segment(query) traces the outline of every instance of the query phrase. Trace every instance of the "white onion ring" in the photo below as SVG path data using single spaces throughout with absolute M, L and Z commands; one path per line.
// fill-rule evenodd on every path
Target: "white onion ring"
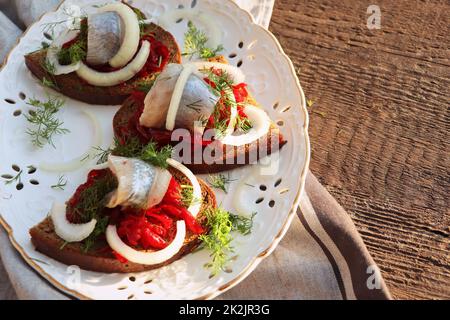
M 209 16 L 201 12 L 194 8 L 195 9 L 176 9 L 168 12 L 162 15 L 158 19 L 158 24 L 162 27 L 167 30 L 176 23 L 179 19 L 186 18 L 190 20 L 198 20 L 204 25 L 206 30 L 208 30 L 208 45 L 215 49 L 222 42 L 221 31 L 218 27 L 217 23 L 214 23 Z
M 126 81 L 134 77 L 144 66 L 149 56 L 150 52 L 150 43 L 147 41 L 143 41 L 141 48 L 135 58 L 127 65 L 123 68 L 119 70 L 111 72 L 99 72 L 89 67 L 85 64 L 81 62 L 79 69 L 76 71 L 79 76 L 90 84 L 96 86 L 105 87 L 117 85 Z
M 108 12 L 112 11 L 117 13 L 119 15 L 123 22 L 125 33 L 124 31 L 123 41 L 118 51 L 114 57 L 109 60 L 109 63 L 112 67 L 117 68 L 125 66 L 133 57 L 136 53 L 138 49 L 140 37 L 140 29 L 139 22 L 135 13 L 130 7 L 122 3 L 112 3 L 99 8 L 98 12 Z
M 193 62 L 196 66 L 198 70 L 199 70 L 197 74 L 200 78 L 204 78 L 205 74 L 200 71 L 205 69 L 210 70 L 211 68 L 223 70 L 223 71 L 227 72 L 227 74 L 231 76 L 234 83 L 238 84 L 243 83 L 245 82 L 246 78 L 245 74 L 238 68 L 234 66 L 227 64 L 216 62 L 211 62 L 204 61 L 200 62 Z
M 89 236 L 93 231 L 97 223 L 96 219 L 92 219 L 90 222 L 82 224 L 77 224 L 71 223 L 67 220 L 66 215 L 66 204 L 53 203 L 50 215 L 54 226 L 55 232 L 59 237 L 68 242 L 78 242 L 83 240 Z
M 115 225 L 109 225 L 106 230 L 106 239 L 110 247 L 116 252 L 128 260 L 128 261 L 145 265 L 153 265 L 162 263 L 176 255 L 183 246 L 186 234 L 186 226 L 184 220 L 180 220 L 176 222 L 177 230 L 174 240 L 165 248 L 158 251 L 139 251 L 132 248 L 122 241 L 117 233 L 117 229 Z
M 169 131 L 173 131 L 175 126 L 176 117 L 181 99 L 184 91 L 184 89 L 190 76 L 195 70 L 195 66 L 192 64 L 185 64 L 183 69 L 177 80 L 175 87 L 173 91 L 171 99 L 166 118 L 166 129 Z
M 75 63 L 68 65 L 62 65 L 59 63 L 58 54 L 61 50 L 63 45 L 68 42 L 76 38 L 79 32 L 80 31 L 74 30 L 70 30 L 68 29 L 64 31 L 55 39 L 47 50 L 47 54 L 46 58 L 49 64 L 54 68 L 53 75 L 57 75 L 68 74 L 73 72 L 79 69 L 81 62 L 79 61 Z
M 246 105 L 244 110 L 253 127 L 246 133 L 239 135 L 229 135 L 220 140 L 223 144 L 235 146 L 240 146 L 251 143 L 257 140 L 266 134 L 270 130 L 271 120 L 265 111 L 255 106 L 250 105 Z
M 194 218 L 196 218 L 201 208 L 202 202 L 202 195 L 202 190 L 197 178 L 195 176 L 188 168 L 179 162 L 173 159 L 169 158 L 167 162 L 170 166 L 176 169 L 186 176 L 191 183 L 193 188 L 193 198 L 188 210 Z
M 81 168 L 86 160 L 93 156 L 93 146 L 97 146 L 101 145 L 102 141 L 102 132 L 100 124 L 97 117 L 90 111 L 86 110 L 82 110 L 88 117 L 91 121 L 93 125 L 94 129 L 94 141 L 91 147 L 84 153 L 80 156 L 73 159 L 65 162 L 55 163 L 42 162 L 39 164 L 39 168 L 44 171 L 51 172 L 71 172 Z

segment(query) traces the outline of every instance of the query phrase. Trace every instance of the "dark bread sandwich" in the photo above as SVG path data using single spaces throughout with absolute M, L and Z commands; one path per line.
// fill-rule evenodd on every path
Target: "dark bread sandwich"
M 31 240 L 37 250 L 54 259 L 68 265 L 76 265 L 85 270 L 109 273 L 119 273 L 138 272 L 158 268 L 171 263 L 192 252 L 200 243 L 199 236 L 209 232 L 205 212 L 213 213 L 217 206 L 214 192 L 200 179 L 193 180 L 186 168 L 172 160 L 168 169 L 153 166 L 138 159 L 110 156 L 109 161 L 109 168 L 90 171 L 87 182 L 80 186 L 70 200 L 63 206 L 54 205 L 49 216 L 30 230 Z M 93 218 L 97 223 L 92 226 Z M 136 176 L 141 179 L 136 182 Z
M 170 145 L 180 148 L 182 141 L 185 148 L 174 156 L 195 173 L 213 173 L 232 169 L 252 163 L 281 149 L 286 143 L 278 127 L 261 108 L 248 91 L 242 71 L 227 64 L 223 57 L 213 61 L 182 64 L 168 64 L 165 69 L 156 79 L 148 92 L 134 92 L 124 103 L 114 117 L 113 126 L 116 139 L 120 141 L 135 139 L 144 144 L 152 140 L 161 146 Z M 195 154 L 201 154 L 200 160 Z
M 152 23 L 147 23 L 145 15 L 137 9 L 122 3 L 114 3 L 99 8 L 97 13 L 91 14 L 80 18 L 75 27 L 65 30 L 47 47 L 31 53 L 25 56 L 25 62 L 30 71 L 45 85 L 49 86 L 67 96 L 91 104 L 115 105 L 120 104 L 133 92 L 141 89 L 143 83 L 151 81 L 169 63 L 180 63 L 181 59 L 180 50 L 173 36 L 162 28 Z

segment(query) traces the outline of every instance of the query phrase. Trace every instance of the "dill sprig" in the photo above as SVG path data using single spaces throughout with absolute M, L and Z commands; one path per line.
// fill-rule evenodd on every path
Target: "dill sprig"
M 124 141 L 119 141 L 116 137 L 114 140 L 114 147 L 111 151 L 110 153 L 114 155 L 123 157 L 132 158 L 136 158 L 140 155 L 141 151 L 142 153 L 143 145 L 137 137 L 132 137 L 130 138 L 126 138 L 126 140 Z
M 167 159 L 171 157 L 172 151 L 172 147 L 168 146 L 158 149 L 156 143 L 153 142 L 143 145 L 138 138 L 133 137 L 121 142 L 115 137 L 113 148 L 104 149 L 100 147 L 93 148 L 99 152 L 94 156 L 98 159 L 96 164 L 101 164 L 106 162 L 110 154 L 123 157 L 140 159 L 150 164 L 166 169 L 168 166 Z
M 218 72 L 213 69 L 204 69 L 202 71 L 213 85 L 210 86 L 210 90 L 217 96 L 222 97 L 216 106 L 213 113 L 214 121 L 214 127 L 216 131 L 216 139 L 222 137 L 225 133 L 228 127 L 228 119 L 231 114 L 231 108 L 237 108 L 240 104 L 234 100 L 233 83 L 229 74 L 224 71 Z M 236 118 L 236 128 L 240 129 L 242 132 L 247 133 L 252 127 L 250 120 L 242 117 L 238 114 Z M 225 115 L 225 119 L 221 119 Z
M 42 147 L 47 143 L 51 144 L 54 148 L 53 135 L 69 133 L 69 129 L 62 128 L 63 122 L 56 118 L 55 114 L 61 109 L 65 102 L 55 97 L 50 97 L 48 101 L 44 102 L 34 98 L 28 100 L 27 104 L 34 107 L 28 115 L 24 114 L 28 122 L 34 126 L 27 129 L 27 133 L 32 137 L 32 143 L 37 147 Z
M 135 8 L 133 8 L 133 10 L 137 17 L 140 29 L 140 34 L 142 37 L 145 33 L 145 17 L 143 13 L 139 9 Z
M 244 133 L 246 133 L 252 129 L 253 127 L 252 123 L 251 122 L 248 118 L 245 118 L 238 116 L 236 120 L 237 121 L 236 126 L 238 128 Z
M 217 275 L 226 265 L 229 260 L 228 255 L 233 252 L 233 248 L 230 246 L 233 239 L 231 234 L 232 228 L 232 222 L 229 213 L 225 210 L 221 208 L 215 209 L 207 209 L 204 213 L 207 219 L 207 225 L 210 229 L 209 234 L 204 234 L 199 237 L 205 247 L 211 252 L 211 261 L 204 266 L 212 270 L 212 276 Z
M 109 223 L 109 217 L 107 216 L 103 216 L 97 220 L 97 224 L 96 224 L 94 229 L 90 235 L 84 240 L 83 239 L 83 243 L 82 247 L 84 252 L 86 253 L 90 251 L 94 245 L 98 237 L 106 232 L 106 229 Z
M 149 92 L 151 88 L 152 88 L 155 82 L 155 79 L 151 79 L 149 80 L 145 80 L 139 81 L 135 83 L 136 89 L 143 92 Z
M 202 59 L 208 59 L 214 57 L 221 51 L 224 49 L 222 45 L 217 46 L 215 49 L 207 47 L 208 38 L 205 33 L 197 29 L 197 28 L 190 20 L 188 23 L 188 29 L 184 36 L 185 36 L 184 45 L 185 52 L 182 53 L 183 56 L 189 56 L 191 60 L 196 55 Z
M 172 151 L 172 146 L 165 146 L 158 151 L 156 144 L 152 142 L 150 142 L 143 148 L 141 153 L 139 157 L 142 160 L 155 166 L 167 169 L 168 167 L 167 159 L 171 157 Z
M 79 201 L 72 207 L 68 208 L 73 214 L 83 222 L 87 222 L 93 219 L 98 219 L 100 215 L 101 210 L 103 210 L 105 204 L 104 203 L 105 196 L 112 191 L 117 187 L 117 179 L 111 174 L 109 174 L 96 180 L 87 188 L 81 191 L 79 195 Z
M 100 146 L 96 146 L 92 148 L 98 153 L 94 154 L 93 158 L 97 158 L 97 160 L 96 164 L 99 165 L 104 163 L 107 162 L 108 158 L 108 157 L 111 153 L 113 149 L 111 148 L 104 149 Z
M 20 170 L 15 176 L 9 175 L 5 175 L 1 177 L 4 179 L 5 179 L 5 184 L 7 185 L 11 184 L 15 182 L 21 183 L 21 178 L 23 171 L 24 170 Z
M 82 12 L 81 11 L 81 15 L 77 15 L 76 13 L 72 12 L 71 12 L 69 8 L 65 8 L 64 7 L 63 12 L 67 17 L 68 18 L 61 20 L 42 24 L 42 30 L 43 32 L 48 34 L 53 38 L 55 31 L 56 28 L 62 24 L 71 25 L 70 28 L 75 29 L 76 29 L 81 20 L 87 18 L 87 14 Z
M 57 183 L 51 186 L 52 189 L 55 189 L 64 190 L 64 188 L 67 184 L 67 180 L 65 176 L 64 175 L 60 175 Z
M 207 209 L 204 214 L 205 214 L 207 221 L 207 225 L 210 230 L 208 234 L 204 234 L 199 237 L 204 247 L 208 249 L 211 253 L 211 261 L 204 266 L 212 270 L 212 276 L 216 275 L 227 266 L 227 263 L 232 259 L 228 256 L 233 252 L 233 248 L 231 245 L 233 238 L 231 232 L 236 231 L 244 235 L 250 234 L 253 224 L 253 220 L 254 214 L 249 218 L 233 215 L 221 207 L 213 209 Z
M 67 48 L 63 47 L 58 53 L 58 58 L 59 62 L 63 65 L 69 65 L 86 59 L 87 51 L 87 34 L 88 28 L 86 19 L 80 23 L 80 31 L 77 37 L 75 42 L 68 47 Z
M 45 70 L 49 78 L 48 79 L 45 75 L 42 80 L 42 84 L 47 87 L 54 89 L 58 89 L 58 87 L 54 73 L 55 73 L 55 65 L 48 61 L 48 59 L 44 59 L 41 65 L 44 70 Z
M 203 201 L 203 199 L 199 198 L 195 198 L 193 192 L 193 186 L 191 185 L 184 185 L 184 184 L 180 186 L 181 188 L 181 201 L 183 205 L 187 208 L 192 205 L 195 204 L 204 202 Z
M 232 223 L 233 229 L 234 230 L 238 231 L 243 235 L 248 235 L 250 234 L 253 227 L 253 220 L 257 213 L 253 212 L 251 216 L 247 217 L 236 215 L 230 213 L 230 219 Z
M 235 181 L 235 180 L 230 179 L 230 175 L 226 176 L 223 174 L 220 174 L 216 175 L 210 175 L 208 179 L 208 183 L 209 183 L 211 187 L 222 190 L 223 191 L 226 193 L 228 193 L 227 186 L 230 182 Z

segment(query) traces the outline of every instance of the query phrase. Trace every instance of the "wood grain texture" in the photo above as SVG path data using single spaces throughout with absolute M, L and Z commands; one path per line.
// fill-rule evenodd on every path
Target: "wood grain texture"
M 379 265 L 394 297 L 400 299 L 435 299 L 450 298 L 450 217 L 449 213 L 450 151 L 450 90 L 450 3 L 446 1 L 428 1 L 408 0 L 390 1 L 276 0 L 271 29 L 295 64 L 303 87 L 308 98 L 315 102 L 309 109 L 312 150 L 311 169 L 351 215 L 375 260 Z M 381 30 L 368 30 L 366 8 L 371 4 L 378 4 L 381 10 Z

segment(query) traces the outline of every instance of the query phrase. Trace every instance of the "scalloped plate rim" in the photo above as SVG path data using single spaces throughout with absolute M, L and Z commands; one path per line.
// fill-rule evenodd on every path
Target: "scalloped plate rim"
M 306 108 L 306 101 L 304 93 L 292 62 L 288 55 L 284 51 L 280 43 L 273 33 L 256 23 L 252 15 L 247 11 L 241 8 L 233 0 L 226 0 L 246 15 L 249 19 L 252 26 L 262 30 L 270 36 L 278 51 L 288 64 L 296 81 L 295 84 L 300 94 L 302 99 L 300 108 L 304 116 L 303 132 L 305 140 L 305 164 L 301 173 L 300 180 L 300 185 L 293 204 L 282 226 L 270 245 L 259 253 L 248 263 L 244 269 L 231 280 L 212 292 L 196 299 L 201 300 L 206 299 L 212 299 L 227 291 L 241 282 L 266 258 L 273 252 L 286 233 L 292 221 L 299 206 L 301 196 L 304 191 L 305 183 L 310 161 L 310 143 L 308 131 L 309 123 L 309 115 Z M 13 230 L 0 214 L 0 223 L 6 231 L 13 247 L 19 252 L 22 257 L 36 272 L 50 283 L 57 289 L 64 293 L 79 299 L 87 300 L 92 299 L 76 291 L 71 289 L 61 283 L 44 270 L 35 262 L 29 256 L 21 245 L 15 240 Z M 47 15 L 57 11 L 64 5 L 66 1 L 62 1 L 54 10 L 42 14 L 36 22 L 30 25 L 18 39 L 5 58 L 0 71 L 1 73 L 8 63 L 9 58 L 12 53 L 31 29 L 36 25 L 40 23 L 42 18 Z

